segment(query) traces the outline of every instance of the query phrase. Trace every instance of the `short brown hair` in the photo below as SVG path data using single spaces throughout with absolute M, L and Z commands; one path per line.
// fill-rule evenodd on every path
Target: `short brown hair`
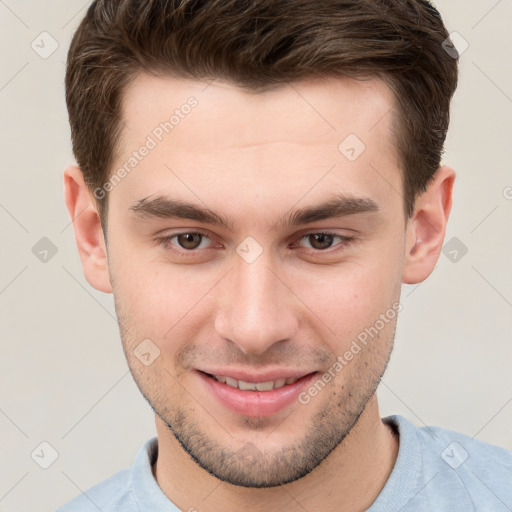
M 445 52 L 449 35 L 437 10 L 424 0 L 99 0 L 92 3 L 74 35 L 68 55 L 66 75 L 66 96 L 74 154 L 90 190 L 103 186 L 110 176 L 122 133 L 122 97 L 129 83 L 141 72 L 197 79 L 222 79 L 257 92 L 288 82 L 321 76 L 378 77 L 386 81 L 396 97 L 392 129 L 403 174 L 404 211 L 408 218 L 412 214 L 416 197 L 423 192 L 439 166 L 449 122 L 449 106 L 458 81 L 458 55 L 453 47 Z M 107 196 L 97 204 L 102 223 L 106 226 Z

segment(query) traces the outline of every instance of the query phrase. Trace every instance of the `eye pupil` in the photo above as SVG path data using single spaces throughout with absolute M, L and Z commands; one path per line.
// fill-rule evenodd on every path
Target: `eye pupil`
M 184 233 L 177 236 L 178 244 L 185 249 L 195 250 L 200 244 L 202 239 L 202 235 L 195 233 Z
M 317 233 L 315 234 L 309 235 L 311 245 L 316 249 L 325 249 L 331 246 L 333 242 L 334 236 L 324 233 Z

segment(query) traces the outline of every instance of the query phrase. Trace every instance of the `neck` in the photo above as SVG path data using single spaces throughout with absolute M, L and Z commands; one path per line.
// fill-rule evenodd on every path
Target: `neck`
M 375 501 L 390 475 L 398 453 L 398 440 L 389 427 L 384 424 L 380 418 L 376 396 L 374 395 L 350 433 L 338 447 L 313 471 L 297 481 L 277 487 L 259 489 L 239 487 L 220 481 L 198 466 L 183 449 L 160 418 L 156 415 L 156 423 L 159 445 L 158 458 L 153 470 L 156 480 L 166 496 L 182 510 L 199 510 L 206 512 L 231 512 L 248 509 L 256 512 L 286 510 L 291 512 L 309 510 L 356 512 L 367 509 Z

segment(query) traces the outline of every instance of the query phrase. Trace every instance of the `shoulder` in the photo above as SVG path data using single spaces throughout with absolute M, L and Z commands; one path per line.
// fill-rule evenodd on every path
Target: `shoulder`
M 140 446 L 132 465 L 121 470 L 105 480 L 89 488 L 59 508 L 56 512 L 96 512 L 100 511 L 105 512 L 139 512 L 138 502 L 150 505 L 156 512 L 158 508 L 155 503 L 150 503 L 151 499 L 165 501 L 163 495 L 153 477 L 151 467 L 158 451 L 158 442 L 156 437 L 152 437 Z
M 416 427 L 418 439 L 423 449 L 422 451 L 426 462 L 435 463 L 443 463 L 442 467 L 446 466 L 454 470 L 458 469 L 477 470 L 482 474 L 491 474 L 495 477 L 501 473 L 512 475 L 512 452 L 502 447 L 479 440 L 462 433 L 435 426 Z
M 479 440 L 462 433 L 437 426 L 428 426 L 416 427 L 407 419 L 399 415 L 394 415 L 383 419 L 386 423 L 396 426 L 399 432 L 407 436 L 414 436 L 422 449 L 423 455 L 435 462 L 443 461 L 453 469 L 461 466 L 467 462 L 471 465 L 478 465 L 482 460 L 487 464 L 490 459 L 506 470 L 512 470 L 512 452 L 502 447 Z
M 100 510 L 103 512 L 110 512 L 116 510 L 123 510 L 126 512 L 137 511 L 131 492 L 130 480 L 131 468 L 125 468 L 102 482 L 95 485 L 74 498 L 64 505 L 59 508 L 56 512 L 96 512 Z
M 423 491 L 429 502 L 434 503 L 456 500 L 460 503 L 464 503 L 476 510 L 507 510 L 512 504 L 512 452 L 504 448 L 478 440 L 464 434 L 436 426 L 415 427 L 412 423 L 399 415 L 387 418 L 397 425 L 400 434 L 412 439 L 417 447 L 416 454 L 421 475 L 421 485 L 425 486 Z

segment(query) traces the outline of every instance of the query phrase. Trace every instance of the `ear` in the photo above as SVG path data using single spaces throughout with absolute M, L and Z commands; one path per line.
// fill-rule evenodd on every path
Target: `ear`
M 80 256 L 85 277 L 91 286 L 100 291 L 107 293 L 112 292 L 108 268 L 107 253 L 103 232 L 98 212 L 90 191 L 85 183 L 80 167 L 70 166 L 64 172 L 64 184 L 65 200 L 69 214 L 72 219 L 76 242 Z
M 402 279 L 405 284 L 415 284 L 423 281 L 429 276 L 435 267 L 442 249 L 448 219 L 452 205 L 452 195 L 455 172 L 452 168 L 442 165 L 437 171 L 427 188 L 416 200 L 413 214 L 408 222 L 406 232 L 406 248 L 404 269 Z

